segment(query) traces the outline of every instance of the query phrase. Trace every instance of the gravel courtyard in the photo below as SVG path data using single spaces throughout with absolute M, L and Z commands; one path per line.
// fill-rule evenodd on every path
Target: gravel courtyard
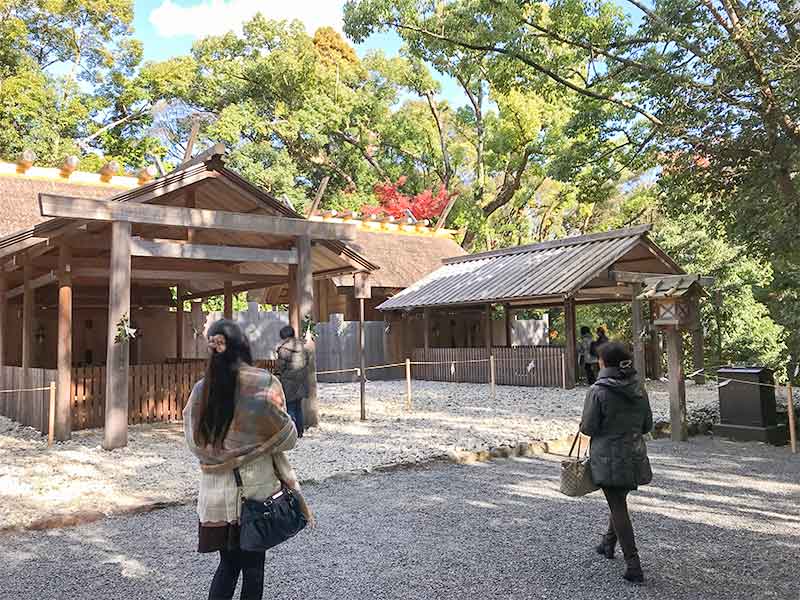
M 582 499 L 569 499 L 557 493 L 557 463 L 553 458 L 515 459 L 468 465 L 441 465 L 308 485 L 306 493 L 321 522 L 317 530 L 305 532 L 268 556 L 266 598 L 325 600 L 337 598 L 425 600 L 504 599 L 593 600 L 604 599 L 687 600 L 798 600 L 797 560 L 800 555 L 800 462 L 785 448 L 772 448 L 757 444 L 735 444 L 705 437 L 677 446 L 663 440 L 649 444 L 656 480 L 631 498 L 632 512 L 648 583 L 642 588 L 631 587 L 621 582 L 622 560 L 606 561 L 591 549 L 604 525 L 607 512 L 599 492 Z M 196 534 L 193 508 L 186 506 L 137 515 L 119 516 L 74 528 L 3 535 L 0 545 L 0 598 L 19 600 L 168 600 L 205 599 L 216 557 L 193 553 Z
M 368 387 L 368 422 L 359 422 L 358 384 L 320 384 L 321 427 L 310 430 L 290 456 L 303 482 L 319 481 L 338 474 L 366 472 L 387 465 L 424 462 L 460 450 L 481 450 L 505 445 L 514 446 L 521 441 L 561 439 L 576 432 L 586 388 L 571 390 L 498 386 L 496 402 L 490 401 L 488 385 L 415 382 L 413 411 L 405 411 L 405 386 L 403 382 L 369 382 Z M 0 417 L 0 529 L 30 526 L 42 518 L 42 506 L 48 506 L 46 516 L 57 519 L 78 513 L 110 514 L 157 502 L 183 502 L 191 499 L 196 490 L 197 462 L 186 451 L 180 424 L 132 426 L 128 448 L 106 453 L 100 447 L 102 430 L 78 432 L 73 440 L 49 450 L 39 434 Z M 717 397 L 716 387 L 688 385 L 687 402 L 691 421 L 709 421 L 715 412 Z M 649 384 L 651 401 L 657 421 L 668 416 L 668 395 L 663 383 Z

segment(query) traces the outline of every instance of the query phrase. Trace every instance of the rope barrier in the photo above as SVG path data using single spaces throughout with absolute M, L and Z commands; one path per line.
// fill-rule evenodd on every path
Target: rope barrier
M 29 392 L 49 390 L 51 388 L 49 387 L 32 388 L 22 389 L 4 390 L 0 390 L 0 394 L 3 393 Z

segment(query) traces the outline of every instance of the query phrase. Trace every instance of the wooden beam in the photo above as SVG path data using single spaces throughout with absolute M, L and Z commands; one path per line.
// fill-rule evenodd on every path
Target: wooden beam
M 224 287 L 204 291 L 185 293 L 182 300 L 194 300 L 203 299 L 216 296 L 223 296 L 225 292 L 225 288 Z M 232 285 L 231 290 L 232 294 L 237 294 L 241 292 L 259 289 L 263 289 L 265 283 L 261 282 L 252 282 L 239 285 Z
M 259 233 L 269 235 L 293 237 L 304 236 L 315 239 L 340 240 L 354 240 L 357 228 L 356 224 L 332 223 L 266 215 L 146 204 L 139 202 L 120 202 L 40 194 L 39 199 L 42 216 L 101 221 L 118 221 L 131 223 Z
M 297 250 L 280 250 L 244 247 L 195 244 L 161 240 L 149 240 L 134 238 L 131 243 L 132 256 L 143 257 L 173 258 L 203 260 L 239 262 L 263 262 L 277 264 L 297 264 Z
M 71 438 L 72 369 L 73 317 L 73 304 L 71 262 L 71 249 L 67 246 L 61 246 L 59 250 L 59 259 L 60 265 L 58 274 L 59 280 L 58 308 L 57 375 L 57 392 L 54 425 L 54 438 L 59 441 L 65 441 Z
M 132 280 L 139 281 L 188 282 L 197 281 L 204 281 L 219 282 L 225 280 L 232 282 L 251 282 L 271 285 L 285 280 L 281 277 L 273 275 L 244 274 L 227 271 L 182 271 L 139 269 L 132 269 L 131 274 Z M 91 278 L 107 278 L 112 272 L 106 268 L 76 267 L 74 271 L 74 277 Z
M 229 320 L 233 318 L 233 297 L 232 284 L 229 280 L 224 283 L 223 299 L 224 301 L 224 308 L 223 312 L 224 318 Z
M 575 302 L 574 298 L 567 298 L 564 302 L 565 342 L 565 359 L 566 363 L 565 382 L 566 389 L 573 389 L 576 384 L 577 356 L 577 330 L 576 321 Z
M 633 353 L 634 368 L 637 372 L 640 381 L 644 382 L 646 378 L 646 367 L 645 352 L 643 335 L 644 329 L 643 312 L 643 302 L 637 298 L 641 292 L 642 287 L 642 283 L 633 283 L 633 299 L 631 303 L 632 317 L 631 323 L 632 327 Z
M 289 265 L 288 282 L 287 286 L 289 310 L 289 320 L 290 324 L 294 330 L 295 334 L 299 336 L 300 324 L 299 308 L 297 298 L 297 265 Z
M 313 269 L 311 257 L 311 238 L 304 236 L 297 238 L 297 247 L 298 257 L 296 286 L 297 284 L 297 295 L 296 297 L 298 306 L 300 326 L 306 318 L 311 316 L 313 309 Z
M 643 283 L 646 279 L 670 277 L 681 277 L 681 275 L 667 274 L 632 272 L 613 270 L 608 270 L 608 280 L 625 283 Z M 699 282 L 701 286 L 708 287 L 714 284 L 716 280 L 714 277 L 700 277 Z
M 125 317 L 130 317 L 131 260 L 130 251 L 131 224 L 127 222 L 114 222 L 112 226 L 111 271 L 109 286 L 106 381 L 105 398 L 106 405 L 103 449 L 110 450 L 126 446 L 128 438 L 128 387 L 129 365 L 129 341 L 116 341 L 118 323 Z
M 15 287 L 7 292 L 7 298 L 13 298 L 25 294 L 26 285 L 33 290 L 54 283 L 58 280 L 58 275 L 54 270 L 26 281 L 23 285 Z M 28 267 L 32 270 L 32 264 Z

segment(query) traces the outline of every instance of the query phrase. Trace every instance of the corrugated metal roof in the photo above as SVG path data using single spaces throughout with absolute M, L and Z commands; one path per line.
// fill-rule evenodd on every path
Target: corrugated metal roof
M 395 310 L 445 305 L 474 304 L 540 298 L 561 297 L 576 291 L 610 267 L 644 239 L 650 229 L 650 225 L 602 233 L 569 238 L 485 253 L 447 259 L 444 265 L 429 275 L 383 303 L 378 308 L 382 310 Z

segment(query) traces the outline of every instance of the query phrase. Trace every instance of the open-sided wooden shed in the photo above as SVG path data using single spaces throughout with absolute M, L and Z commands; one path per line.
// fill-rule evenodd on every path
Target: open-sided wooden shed
M 175 326 L 182 332 L 183 301 L 224 294 L 226 315 L 231 316 L 233 293 L 279 284 L 288 285 L 291 323 L 299 330 L 303 317 L 312 314 L 314 281 L 372 271 L 377 267 L 345 244 L 356 236 L 354 224 L 315 222 L 305 218 L 225 167 L 222 147 L 215 147 L 164 177 L 104 199 L 41 192 L 39 200 L 43 222 L 0 238 L 0 366 L 9 364 L 2 338 L 19 334 L 21 341 L 19 364 L 26 382 L 34 365 L 34 316 L 42 310 L 58 310 L 58 336 L 46 342 L 57 346 L 58 394 L 56 406 L 56 438 L 68 439 L 76 400 L 73 382 L 73 315 L 78 308 L 106 308 L 106 356 L 94 358 L 103 371 L 105 448 L 125 446 L 129 416 L 129 391 L 135 387 L 129 367 L 129 339 L 124 330 L 134 309 L 175 304 Z M 169 395 L 168 410 L 177 413 L 183 399 L 174 391 L 179 377 L 177 372 L 166 375 L 150 388 Z M 36 408 L 17 402 L 23 421 L 32 421 Z M 9 330 L 17 321 L 6 317 L 16 307 L 19 311 L 18 333 Z M 176 357 L 180 360 L 182 335 L 177 335 Z

